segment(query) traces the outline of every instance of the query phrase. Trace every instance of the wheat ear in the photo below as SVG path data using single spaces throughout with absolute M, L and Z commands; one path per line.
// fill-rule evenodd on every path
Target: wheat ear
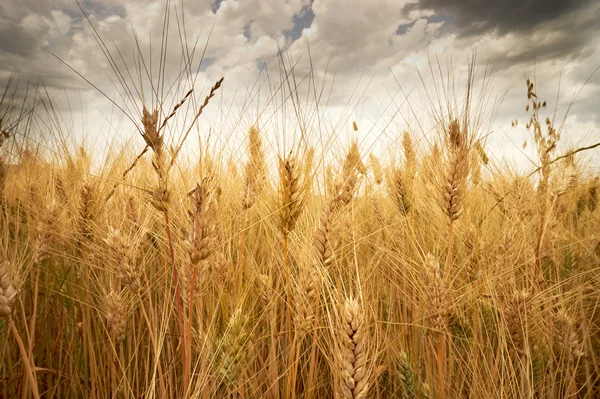
M 103 304 L 106 316 L 106 320 L 110 331 L 114 338 L 116 343 L 119 344 L 124 340 L 125 336 L 127 320 L 127 310 L 123 294 L 114 290 L 111 290 L 105 295 Z
M 262 190 L 266 180 L 266 166 L 264 158 L 264 154 L 262 148 L 262 142 L 258 128 L 256 126 L 252 126 L 249 131 L 248 136 L 248 149 L 250 157 L 245 169 L 245 188 L 242 200 L 242 205 L 244 209 L 249 209 L 255 203 L 257 195 L 259 195 Z
M 304 268 L 300 273 L 296 296 L 294 297 L 295 313 L 294 325 L 300 336 L 300 341 L 312 329 L 315 318 L 315 305 L 319 291 L 320 279 L 317 267 L 312 267 Z
M 337 355 L 340 367 L 339 374 L 339 395 L 344 398 L 349 399 L 362 399 L 366 397 L 369 389 L 370 369 L 367 363 L 367 341 L 364 316 L 361 307 L 356 299 L 350 298 L 345 301 L 341 310 L 342 320 L 342 327 L 340 333 L 340 343 Z
M 417 399 L 416 391 L 415 382 L 415 377 L 413 373 L 412 369 L 408 355 L 405 351 L 401 351 L 398 357 L 397 366 L 397 372 L 401 382 L 402 388 L 402 395 L 404 399 Z
M 197 184 L 195 188 L 188 194 L 192 205 L 191 209 L 188 213 L 190 223 L 190 227 L 188 235 L 184 242 L 188 257 L 188 261 L 181 265 L 180 274 L 181 283 L 183 288 L 183 301 L 187 308 L 190 297 L 194 297 L 193 293 L 196 287 L 201 289 L 206 279 L 206 275 L 209 266 L 208 259 L 214 252 L 218 236 L 216 223 L 217 211 L 217 204 L 213 194 L 210 178 L 204 178 L 201 184 Z M 196 281 L 192 286 L 192 280 Z
M 583 341 L 576 324 L 573 319 L 565 309 L 561 309 L 555 314 L 554 329 L 554 339 L 555 351 L 570 360 L 574 357 L 576 359 L 584 355 L 583 348 Z
M 123 234 L 119 229 L 109 226 L 107 237 L 105 241 L 110 250 L 110 257 L 112 261 L 115 272 L 120 281 L 134 293 L 137 293 L 141 286 L 141 272 L 137 266 L 135 256 L 135 247 L 131 236 Z
M 18 291 L 10 274 L 11 262 L 7 260 L 2 260 L 0 263 L 0 318 L 4 317 L 8 317 L 12 314 L 13 306 L 17 296 Z
M 442 269 L 438 260 L 432 254 L 428 254 L 426 258 L 424 270 L 424 282 L 425 286 L 424 292 L 425 306 L 427 317 L 427 325 L 435 332 L 444 332 L 448 324 L 448 292 Z
M 300 178 L 300 171 L 295 157 L 290 152 L 287 157 L 279 160 L 280 190 L 280 203 L 281 205 L 279 214 L 280 218 L 280 226 L 285 237 L 294 229 L 304 207 L 306 200 L 306 188 Z
M 509 335 L 511 349 L 515 349 L 518 354 L 522 354 L 524 349 L 527 338 L 527 327 L 532 310 L 531 295 L 527 290 L 515 290 L 511 296 L 509 297 L 504 309 L 504 314 Z

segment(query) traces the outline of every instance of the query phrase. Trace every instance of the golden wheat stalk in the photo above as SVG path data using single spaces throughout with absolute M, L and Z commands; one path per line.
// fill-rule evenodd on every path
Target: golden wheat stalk
M 46 205 L 43 213 L 42 218 L 37 224 L 35 230 L 35 237 L 33 251 L 33 262 L 37 265 L 49 259 L 51 255 L 51 250 L 55 249 L 57 225 L 60 213 L 60 208 L 54 199 Z
M 373 172 L 373 176 L 376 184 L 379 185 L 383 182 L 383 170 L 381 166 L 381 164 L 378 159 L 375 155 L 371 153 L 369 157 L 371 168 Z
M 406 215 L 411 208 L 410 190 L 408 187 L 406 175 L 397 167 L 393 167 L 388 171 L 387 178 L 388 188 L 392 198 L 398 209 L 402 214 Z
M 183 289 L 182 299 L 186 307 L 193 296 L 196 288 L 201 289 L 207 281 L 207 274 L 210 264 L 208 260 L 214 252 L 218 240 L 217 221 L 217 203 L 214 195 L 210 178 L 204 178 L 188 195 L 192 204 L 192 209 L 188 212 L 190 224 L 189 231 L 184 243 L 188 256 L 188 261 L 180 265 L 180 278 Z
M 130 289 L 132 293 L 137 293 L 141 286 L 141 272 L 136 263 L 135 254 L 136 248 L 133 242 L 133 238 L 129 235 L 124 235 L 120 229 L 109 226 L 107 235 L 105 241 L 110 250 L 110 257 L 117 276 L 121 283 Z
M 347 298 L 342 306 L 341 312 L 342 322 L 341 329 L 338 335 L 340 340 L 338 350 L 336 353 L 339 369 L 338 373 L 339 385 L 339 396 L 348 399 L 362 399 L 367 396 L 369 389 L 372 370 L 367 360 L 367 348 L 368 342 L 364 316 L 362 309 L 357 300 L 353 298 Z
M 583 341 L 581 335 L 573 318 L 565 309 L 561 309 L 555 314 L 554 321 L 554 335 L 553 340 L 556 353 L 569 359 L 567 360 L 580 358 L 584 355 L 583 348 Z
M 245 169 L 245 187 L 242 202 L 243 209 L 248 209 L 254 205 L 256 198 L 262 192 L 266 179 L 266 166 L 264 158 L 264 154 L 262 148 L 262 142 L 259 131 L 256 126 L 252 126 L 249 131 L 248 138 L 248 151 L 250 155 L 248 162 Z
M 287 236 L 295 227 L 304 207 L 307 197 L 306 195 L 307 187 L 305 186 L 306 182 L 301 180 L 299 167 L 296 159 L 291 152 L 284 158 L 279 160 L 279 168 L 280 182 L 279 189 L 281 206 L 279 212 L 280 225 L 284 236 Z
M 423 271 L 424 283 L 424 291 L 425 309 L 427 316 L 427 325 L 436 333 L 445 332 L 448 324 L 448 291 L 446 282 L 439 261 L 431 254 L 427 254 Z
M 81 186 L 80 195 L 79 218 L 79 231 L 82 237 L 85 241 L 89 241 L 92 236 L 92 231 L 93 219 L 95 215 L 95 204 L 97 200 L 97 192 L 95 184 L 85 183 Z
M 317 266 L 306 267 L 301 270 L 294 300 L 295 310 L 294 325 L 300 336 L 300 340 L 309 333 L 313 327 L 315 320 L 315 304 L 319 295 L 320 279 Z
M 229 319 L 227 328 L 224 336 L 220 344 L 218 359 L 218 369 L 221 376 L 231 391 L 235 387 L 241 374 L 240 364 L 244 354 L 244 350 L 248 336 L 246 328 L 247 318 L 243 313 L 241 308 L 237 308 Z
M 317 261 L 324 266 L 328 266 L 333 259 L 333 251 L 331 239 L 332 229 L 333 231 L 332 220 L 334 215 L 335 205 L 335 201 L 330 201 L 322 212 L 318 226 L 316 230 L 315 239 L 314 243 L 317 256 Z
M 443 208 L 451 221 L 458 219 L 464 210 L 464 200 L 466 179 L 468 172 L 468 149 L 465 135 L 461 130 L 460 124 L 457 120 L 453 120 L 448 127 L 448 137 L 449 157 L 446 175 L 446 180 L 443 193 L 444 203 Z
M 128 315 L 127 307 L 123 293 L 113 290 L 111 290 L 105 295 L 103 305 L 108 327 L 111 334 L 114 338 L 116 343 L 119 344 L 124 340 L 126 332 L 126 327 Z
M 7 260 L 0 260 L 0 318 L 5 317 L 10 317 L 13 310 L 13 306 L 18 294 L 18 290 L 15 285 L 13 277 L 11 274 L 11 262 Z
M 358 174 L 366 174 L 366 168 L 361 158 L 357 142 L 354 140 L 350 147 L 342 165 L 341 175 L 337 179 L 334 184 L 333 200 L 336 204 L 342 205 L 346 205 L 350 203 L 354 197 L 356 191 L 356 187 L 358 183 Z
M 416 399 L 417 397 L 415 382 L 415 378 L 410 361 L 408 355 L 405 351 L 401 351 L 398 356 L 397 365 L 397 370 L 398 376 L 401 382 L 402 390 L 402 395 L 404 399 Z
M 145 141 L 147 146 L 152 149 L 153 153 L 152 161 L 152 165 L 158 179 L 157 185 L 151 194 L 151 203 L 157 210 L 163 213 L 167 212 L 170 199 L 170 194 L 167 183 L 168 177 L 168 168 L 165 150 L 164 149 L 164 137 L 160 135 L 157 129 L 158 117 L 158 110 L 154 110 L 151 114 L 144 105 L 143 110 L 142 122 L 144 129 L 142 136 Z
M 529 337 L 530 319 L 532 312 L 531 293 L 526 290 L 515 290 L 509 297 L 504 308 L 504 314 L 508 336 L 508 342 L 511 351 L 516 351 L 518 355 L 522 355 Z

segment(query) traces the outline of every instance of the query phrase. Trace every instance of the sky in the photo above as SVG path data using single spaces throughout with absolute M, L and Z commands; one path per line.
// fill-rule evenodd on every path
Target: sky
M 483 0 L 168 0 L 45 0 L 10 0 L 0 3 L 0 85 L 14 75 L 18 81 L 17 98 L 37 92 L 44 102 L 38 103 L 35 139 L 44 144 L 60 133 L 108 151 L 115 142 L 125 142 L 137 147 L 144 145 L 134 123 L 140 120 L 142 102 L 153 108 L 151 89 L 164 81 L 160 96 L 165 115 L 193 87 L 194 91 L 186 109 L 169 124 L 168 135 L 176 141 L 215 81 L 224 76 L 224 84 L 194 127 L 192 140 L 212 138 L 215 146 L 230 147 L 232 155 L 241 149 L 247 128 L 258 120 L 270 150 L 281 153 L 308 136 L 316 145 L 343 144 L 356 137 L 366 152 L 383 150 L 397 144 L 400 132 L 410 130 L 424 149 L 435 130 L 430 108 L 441 91 L 440 76 L 454 79 L 457 105 L 461 101 L 470 59 L 476 57 L 475 92 L 484 118 L 477 134 L 485 138 L 487 152 L 509 163 L 531 168 L 535 149 L 526 130 L 526 77 L 535 81 L 537 94 L 548 101 L 548 116 L 565 119 L 560 150 L 592 144 L 600 140 L 600 72 L 595 73 L 600 61 L 600 3 L 592 0 L 508 0 L 504 2 Z M 592 163 L 599 153 L 591 150 L 582 160 Z M 352 122 L 356 120 L 360 131 L 353 133 Z M 521 123 L 515 128 L 510 126 L 517 119 Z M 168 43 L 161 55 L 161 42 Z

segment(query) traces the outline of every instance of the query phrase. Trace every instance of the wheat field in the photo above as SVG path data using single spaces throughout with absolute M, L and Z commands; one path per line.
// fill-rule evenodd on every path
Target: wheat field
M 562 128 L 529 79 L 522 88 L 527 127 L 537 155 L 535 170 L 522 172 L 488 156 L 481 120 L 485 117 L 476 102 L 468 77 L 464 96 L 431 102 L 435 139 L 423 144 L 419 129 L 398 130 L 398 145 L 378 154 L 352 138 L 335 150 L 319 149 L 309 132 L 276 151 L 265 143 L 268 128 L 258 120 L 239 123 L 244 139 L 235 156 L 214 146 L 202 146 L 194 160 L 183 156 L 188 135 L 221 88 L 223 78 L 203 94 L 182 89 L 171 107 L 164 102 L 136 103 L 137 142 L 144 145 L 143 152 L 112 148 L 111 159 L 95 167 L 92 148 L 62 145 L 60 136 L 52 136 L 60 151 L 45 151 L 26 133 L 34 111 L 4 95 L 1 105 L 0 222 L 0 397 L 5 398 L 487 398 L 592 398 L 600 396 L 600 212 L 597 208 L 599 180 L 593 169 L 579 162 L 579 149 L 558 151 Z M 184 108 L 189 112 L 185 123 L 173 124 Z M 349 122 L 349 131 L 360 130 L 359 124 Z

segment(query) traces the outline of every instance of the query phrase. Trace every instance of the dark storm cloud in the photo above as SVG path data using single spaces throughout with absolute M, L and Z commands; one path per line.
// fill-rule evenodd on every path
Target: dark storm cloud
M 560 59 L 564 62 L 574 60 L 582 61 L 595 51 L 595 41 L 600 33 L 600 3 L 592 0 L 513 0 L 501 1 L 479 0 L 420 0 L 405 7 L 405 11 L 426 10 L 435 13 L 429 18 L 440 18 L 446 22 L 438 34 L 443 35 L 453 32 L 466 43 L 470 43 L 479 36 L 488 34 L 499 38 L 511 38 L 513 44 L 510 48 L 496 49 L 482 49 L 489 57 L 489 61 L 500 69 L 520 64 L 529 64 L 546 60 Z
M 566 19 L 557 20 L 548 27 L 537 32 L 518 35 L 513 48 L 508 52 L 498 53 L 490 59 L 497 67 L 507 66 L 550 60 L 560 59 L 562 64 L 568 61 L 584 62 L 596 52 L 595 46 L 597 37 L 600 32 L 597 22 L 600 17 L 600 7 L 593 12 L 588 13 L 576 22 Z
M 25 57 L 32 54 L 34 52 L 39 48 L 39 37 L 25 31 L 21 28 L 13 23 L 10 23 L 4 26 L 0 26 L 0 56 L 4 53 L 9 53 L 20 56 Z
M 411 11 L 416 9 L 432 11 L 437 14 L 448 15 L 453 21 L 453 27 L 462 35 L 467 36 L 481 34 L 488 32 L 494 32 L 501 35 L 511 32 L 525 32 L 542 23 L 568 18 L 574 18 L 591 5 L 596 4 L 595 0 L 506 0 L 502 1 L 494 0 L 419 0 L 419 2 L 407 5 L 406 11 Z

